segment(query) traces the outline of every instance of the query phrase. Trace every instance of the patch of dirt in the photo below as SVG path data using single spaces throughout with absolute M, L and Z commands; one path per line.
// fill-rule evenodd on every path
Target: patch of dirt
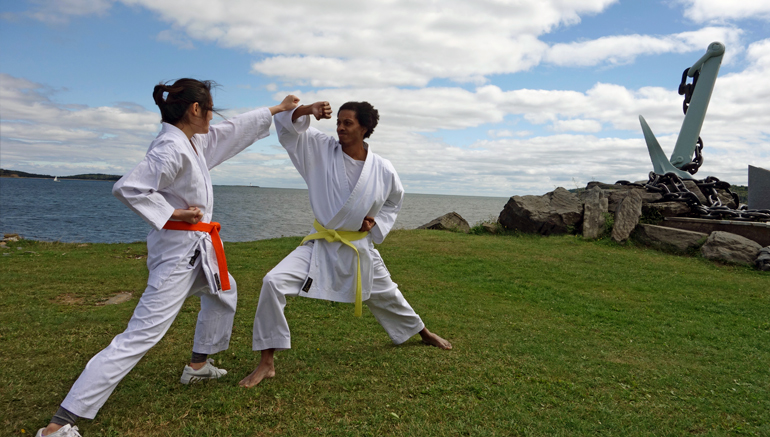
M 132 297 L 132 292 L 124 291 L 123 292 L 119 292 L 112 297 L 102 301 L 96 303 L 97 306 L 112 305 L 123 303 L 129 301 Z
M 54 300 L 56 303 L 64 305 L 82 305 L 84 301 L 84 297 L 79 297 L 71 293 L 67 293 L 62 295 L 57 296 Z

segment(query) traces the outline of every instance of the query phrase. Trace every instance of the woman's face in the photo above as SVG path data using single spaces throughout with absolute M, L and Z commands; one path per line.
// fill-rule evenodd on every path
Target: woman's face
M 213 111 L 205 109 L 198 103 L 193 103 L 193 110 L 190 119 L 190 125 L 195 134 L 208 134 L 210 122 L 213 118 Z

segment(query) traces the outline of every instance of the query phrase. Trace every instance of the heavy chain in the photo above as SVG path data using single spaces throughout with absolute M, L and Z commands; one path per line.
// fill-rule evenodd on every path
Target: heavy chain
M 693 93 L 699 77 L 699 71 L 696 71 L 693 77 L 693 81 L 691 84 L 687 84 L 687 80 L 689 69 L 688 67 L 683 73 L 680 84 L 678 88 L 678 94 L 684 96 L 683 107 L 683 112 L 686 116 Z M 697 142 L 697 146 L 694 152 L 694 156 L 691 162 L 681 166 L 681 170 L 686 171 L 693 175 L 696 174 L 703 163 L 702 148 L 703 150 L 703 141 L 699 135 Z
M 668 173 L 663 175 L 650 171 L 648 183 L 638 184 L 618 180 L 617 184 L 626 185 L 633 185 L 645 188 L 648 191 L 662 194 L 664 201 L 684 201 L 700 218 L 709 219 L 744 221 L 770 221 L 770 210 L 749 210 L 746 205 L 741 205 L 737 194 L 731 191 L 729 183 L 721 181 L 717 177 L 710 176 L 705 179 L 693 181 L 706 199 L 706 203 L 702 202 L 696 194 L 689 190 L 682 179 L 674 173 Z M 737 209 L 733 209 L 723 204 L 718 194 L 718 189 L 725 190 L 732 198 L 736 205 L 740 205 Z

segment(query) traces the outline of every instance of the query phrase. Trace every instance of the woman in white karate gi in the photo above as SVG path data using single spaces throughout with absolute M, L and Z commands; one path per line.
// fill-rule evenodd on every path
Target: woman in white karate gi
M 240 152 L 258 140 L 268 136 L 273 114 L 295 108 L 299 99 L 289 95 L 277 106 L 254 110 L 210 126 L 214 110 L 210 90 L 212 82 L 181 78 L 172 85 L 160 84 L 154 88 L 153 97 L 162 115 L 162 129 L 150 146 L 144 159 L 113 186 L 113 194 L 153 227 L 147 238 L 149 275 L 148 284 L 125 331 L 114 338 L 109 346 L 91 359 L 47 427 L 38 431 L 37 436 L 79 436 L 74 421 L 81 417 L 93 419 L 120 381 L 165 334 L 187 298 L 193 295 L 200 296 L 201 306 L 196 326 L 191 363 L 183 368 L 182 384 L 224 376 L 228 372 L 215 367 L 208 356 L 228 348 L 237 300 L 236 283 L 226 270 L 223 247 L 218 234 L 218 224 L 212 224 L 213 192 L 209 170 Z
M 356 302 L 356 315 L 360 315 L 363 301 L 396 345 L 419 333 L 424 342 L 442 349 L 451 349 L 451 344 L 428 330 L 394 283 L 373 243 L 381 243 L 394 224 L 405 193 L 395 170 L 389 161 L 375 154 L 364 140 L 370 136 L 379 121 L 378 111 L 366 102 L 349 102 L 340 107 L 337 116 L 337 140 L 309 126 L 311 114 L 317 119 L 330 118 L 332 112 L 328 102 L 318 102 L 276 115 L 276 130 L 282 145 L 287 151 L 294 165 L 307 183 L 311 206 L 316 218 L 312 231 L 298 247 L 265 276 L 255 317 L 253 333 L 253 350 L 262 352 L 258 367 L 240 382 L 240 386 L 253 387 L 264 379 L 275 376 L 274 352 L 291 348 L 290 332 L 284 313 L 287 295 L 295 295 L 341 302 Z

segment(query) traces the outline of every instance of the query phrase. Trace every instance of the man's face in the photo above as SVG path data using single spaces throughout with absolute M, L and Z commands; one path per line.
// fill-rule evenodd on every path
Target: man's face
M 351 110 L 343 110 L 338 112 L 337 127 L 337 132 L 340 144 L 344 146 L 353 145 L 360 143 L 363 143 L 364 135 L 368 132 L 366 128 L 360 125 L 356 117 L 355 111 Z

